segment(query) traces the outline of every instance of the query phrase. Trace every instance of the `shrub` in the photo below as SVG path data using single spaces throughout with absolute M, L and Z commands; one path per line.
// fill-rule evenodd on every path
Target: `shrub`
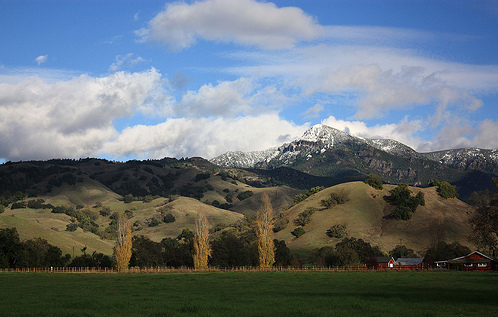
M 106 206 L 104 206 L 99 212 L 100 215 L 104 217 L 106 217 L 110 215 L 111 213 L 111 211 L 110 207 Z
M 26 208 L 27 206 L 27 205 L 26 201 L 19 201 L 12 203 L 11 208 L 12 209 L 19 209 Z
M 298 216 L 294 221 L 295 224 L 302 227 L 309 223 L 311 221 L 311 217 L 316 210 L 316 209 L 312 207 L 309 207 L 304 210 L 306 211 L 301 212 Z
M 376 189 L 382 190 L 383 188 L 383 183 L 381 177 L 377 174 L 371 173 L 373 174 L 369 174 L 365 180 L 363 181 L 367 184 Z
M 327 209 L 329 209 L 333 207 L 338 204 L 344 204 L 349 201 L 349 197 L 347 193 L 343 191 L 339 192 L 335 192 L 331 193 L 329 198 L 321 201 L 321 205 Z
M 69 223 L 71 224 L 67 224 L 66 227 L 66 231 L 71 232 L 73 232 L 77 230 L 78 226 L 76 223 Z
M 177 219 L 170 213 L 167 214 L 163 217 L 163 221 L 166 223 L 171 223 L 175 221 Z
M 246 191 L 239 193 L 237 196 L 237 198 L 241 201 L 246 199 L 252 196 L 253 194 L 253 192 L 251 191 Z
M 45 200 L 43 199 L 32 199 L 34 200 L 29 200 L 27 203 L 27 207 L 33 209 L 42 209 L 46 207 L 45 203 L 44 205 Z
M 130 194 L 128 194 L 123 197 L 123 202 L 126 203 L 130 203 L 134 201 L 134 197 Z
M 209 179 L 210 178 L 210 174 L 208 173 L 199 173 L 201 174 L 197 174 L 194 180 L 196 182 L 200 181 L 201 180 Z
M 304 234 L 305 234 L 305 230 L 301 227 L 298 227 L 294 229 L 291 233 L 293 235 L 297 238 L 298 238 Z
M 346 226 L 342 225 L 335 225 L 333 226 L 327 230 L 326 235 L 332 238 L 344 238 L 347 234 L 347 230 Z

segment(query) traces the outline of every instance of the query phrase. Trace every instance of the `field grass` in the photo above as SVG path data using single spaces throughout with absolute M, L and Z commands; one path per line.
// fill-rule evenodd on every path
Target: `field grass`
M 306 273 L 274 272 L 216 272 L 206 273 L 130 274 L 0 273 L 0 316 L 221 316 L 383 316 L 390 315 L 413 316 L 494 316 L 498 315 L 498 275 L 491 273 L 453 272 L 384 272 L 350 273 L 310 272 Z

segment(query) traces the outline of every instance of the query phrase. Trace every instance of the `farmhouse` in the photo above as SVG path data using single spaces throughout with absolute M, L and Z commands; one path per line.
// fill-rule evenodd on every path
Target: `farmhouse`
M 465 256 L 459 257 L 450 260 L 444 261 L 440 261 L 436 262 L 438 267 L 456 270 L 472 271 L 476 270 L 479 271 L 483 271 L 498 270 L 498 260 L 489 255 L 479 251 L 475 251 Z
M 398 258 L 394 264 L 394 268 L 399 269 L 404 269 L 417 270 L 427 268 L 428 266 L 424 258 Z

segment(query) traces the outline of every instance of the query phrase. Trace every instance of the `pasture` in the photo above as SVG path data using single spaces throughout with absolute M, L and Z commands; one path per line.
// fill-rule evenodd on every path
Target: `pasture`
M 398 315 L 405 316 L 498 316 L 498 274 L 469 272 L 352 272 L 348 273 L 330 272 L 218 272 L 200 273 L 122 273 L 0 273 L 0 316 L 217 316 L 381 316 Z

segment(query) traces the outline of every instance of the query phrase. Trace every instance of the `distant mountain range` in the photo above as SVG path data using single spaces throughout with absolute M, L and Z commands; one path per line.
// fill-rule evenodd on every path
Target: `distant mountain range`
M 278 147 L 272 148 L 266 150 L 249 152 L 231 151 L 211 159 L 211 163 L 224 167 L 264 170 L 272 170 L 284 168 L 291 168 L 315 176 L 333 178 L 332 184 L 350 180 L 359 180 L 371 173 L 378 173 L 385 182 L 392 183 L 404 182 L 412 185 L 423 186 L 433 179 L 446 180 L 455 184 L 460 187 L 459 193 L 466 199 L 474 190 L 493 189 L 491 179 L 498 176 L 498 149 L 482 149 L 474 148 L 456 149 L 425 153 L 419 153 L 408 146 L 397 141 L 388 139 L 370 139 L 355 137 L 344 132 L 325 125 L 320 124 L 312 127 L 305 132 L 302 137 Z

